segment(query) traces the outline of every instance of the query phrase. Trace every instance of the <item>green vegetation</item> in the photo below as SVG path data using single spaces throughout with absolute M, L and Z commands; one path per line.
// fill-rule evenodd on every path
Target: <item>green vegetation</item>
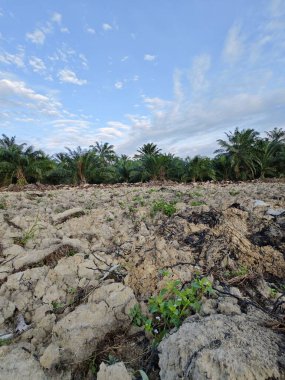
M 117 156 L 114 147 L 106 142 L 102 143 L 96 142 L 87 149 L 78 148 L 74 149 L 66 148 L 66 151 L 57 153 L 53 156 L 49 156 L 40 150 L 36 150 L 31 146 L 17 143 L 15 136 L 10 138 L 3 134 L 0 140 L 0 186 L 6 186 L 12 183 L 20 185 L 39 182 L 46 184 L 80 184 L 121 183 L 125 182 L 132 183 L 156 180 L 162 181 L 167 180 L 182 182 L 217 180 L 248 180 L 269 177 L 285 177 L 285 130 L 276 128 L 266 133 L 266 137 L 260 137 L 259 133 L 252 129 L 239 130 L 237 127 L 233 132 L 226 133 L 227 138 L 218 140 L 219 149 L 215 151 L 216 155 L 213 159 L 208 157 L 196 156 L 192 158 L 188 157 L 184 159 L 177 157 L 172 154 L 162 153 L 155 143 L 149 143 L 145 144 L 137 150 L 137 154 L 132 158 L 125 155 Z M 149 193 L 156 191 L 155 189 L 148 189 Z M 193 197 L 199 197 L 198 193 Z
M 5 210 L 7 208 L 7 204 L 5 200 L 6 199 L 1 198 L 3 199 L 0 199 L 0 210 Z
M 152 207 L 151 211 L 151 215 L 154 216 L 157 212 L 161 212 L 166 215 L 166 216 L 171 217 L 176 211 L 175 203 L 171 202 L 169 203 L 163 200 L 157 200 L 159 201 L 155 201 Z
M 243 276 L 247 275 L 249 273 L 249 269 L 245 266 L 240 266 L 238 269 L 229 271 L 230 270 L 225 271 L 224 275 L 226 276 L 224 277 L 231 278 L 236 277 Z
M 189 204 L 194 207 L 203 205 L 207 204 L 203 201 L 193 201 Z
M 27 243 L 29 240 L 33 240 L 36 236 L 37 233 L 39 229 L 38 217 L 37 220 L 35 222 L 30 228 L 25 231 L 21 237 L 15 238 L 15 243 L 20 245 L 24 247 Z
M 235 196 L 239 194 L 241 192 L 238 190 L 232 189 L 234 190 L 230 190 L 229 193 L 231 196 Z
M 133 324 L 137 326 L 143 326 L 146 331 L 151 334 L 157 343 L 173 328 L 178 328 L 182 323 L 186 317 L 199 311 L 201 306 L 201 301 L 203 296 L 211 294 L 212 290 L 212 283 L 206 278 L 196 278 L 189 284 L 185 286 L 178 280 L 168 281 L 165 287 L 161 290 L 157 296 L 152 296 L 148 301 L 148 307 L 149 315 L 145 315 L 143 314 L 139 305 L 135 305 L 130 312 Z

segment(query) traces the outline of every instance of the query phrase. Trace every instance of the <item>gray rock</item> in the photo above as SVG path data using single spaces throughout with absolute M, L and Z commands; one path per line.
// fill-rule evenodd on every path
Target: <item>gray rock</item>
M 52 350 L 49 345 L 42 356 L 41 362 L 51 367 L 61 362 L 68 362 L 81 361 L 89 357 L 90 354 L 95 351 L 97 344 L 104 339 L 106 334 L 124 327 L 128 326 L 130 322 L 129 315 L 129 309 L 136 304 L 136 300 L 132 290 L 120 283 L 111 283 L 113 284 L 103 286 L 95 291 L 88 299 L 88 303 L 79 305 L 75 310 L 64 317 L 53 327 Z M 60 348 L 60 356 L 54 355 L 50 355 L 51 351 L 56 352 L 56 347 Z
M 202 318 L 193 317 L 184 322 L 180 329 L 163 340 L 159 346 L 159 365 L 161 369 L 160 374 L 162 380 L 186 379 L 204 380 L 208 379 L 215 380 L 265 380 L 271 378 L 284 379 L 285 373 L 277 364 L 285 355 L 280 349 L 282 337 L 261 325 L 262 315 L 256 316 L 250 313 L 246 315 L 228 316 L 217 314 Z
M 108 366 L 104 363 L 102 362 L 98 373 L 97 376 L 97 380 L 132 380 L 132 378 L 127 371 L 127 370 L 123 362 L 116 363 L 112 365 Z
M 7 319 L 12 317 L 16 308 L 15 304 L 11 302 L 7 299 L 5 297 L 1 297 L 0 295 L 0 325 L 2 325 Z
M 280 216 L 281 214 L 285 213 L 285 209 L 268 209 L 267 212 L 268 215 L 276 217 L 276 216 Z
M 55 225 L 60 224 L 68 220 L 69 219 L 80 216 L 85 214 L 85 212 L 82 208 L 78 207 L 77 208 L 73 208 L 65 211 L 61 213 L 57 214 L 53 216 L 53 221 Z
M 25 350 L 21 347 L 7 347 L 2 346 L 4 347 L 0 347 L 0 375 L 1 379 L 10 380 L 48 380 L 48 378 L 45 374 L 38 361 L 34 357 L 34 356 Z

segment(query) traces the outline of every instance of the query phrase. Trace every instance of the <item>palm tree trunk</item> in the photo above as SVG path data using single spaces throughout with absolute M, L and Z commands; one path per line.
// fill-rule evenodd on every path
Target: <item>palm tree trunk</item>
M 19 166 L 17 169 L 16 175 L 17 179 L 17 184 L 21 186 L 27 185 L 28 183 L 26 179 L 22 168 Z

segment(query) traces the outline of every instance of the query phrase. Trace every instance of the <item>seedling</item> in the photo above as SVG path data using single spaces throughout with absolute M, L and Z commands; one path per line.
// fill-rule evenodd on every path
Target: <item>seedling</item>
M 163 288 L 157 296 L 153 296 L 149 298 L 148 303 L 150 317 L 143 314 L 139 305 L 136 305 L 131 309 L 130 314 L 133 323 L 138 326 L 143 326 L 145 330 L 153 336 L 155 343 L 159 343 L 161 340 L 171 329 L 180 327 L 185 318 L 199 311 L 201 307 L 201 301 L 203 296 L 212 293 L 212 283 L 206 278 L 195 278 L 188 286 L 184 287 L 179 279 L 167 282 L 165 288 Z
M 155 201 L 152 207 L 151 213 L 151 217 L 152 216 L 156 215 L 157 212 L 161 212 L 167 216 L 170 217 L 176 212 L 175 202 L 169 202 L 169 203 L 163 200 L 157 200 L 159 201 Z
M 199 206 L 205 205 L 207 203 L 203 201 L 193 201 L 189 204 L 194 207 Z

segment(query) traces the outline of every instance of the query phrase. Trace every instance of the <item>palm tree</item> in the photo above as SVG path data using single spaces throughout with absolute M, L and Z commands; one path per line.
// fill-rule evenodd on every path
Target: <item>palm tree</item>
M 250 178 L 254 178 L 256 172 L 257 164 L 256 146 L 257 136 L 260 134 L 252 129 L 245 129 L 240 132 L 237 127 L 234 132 L 226 133 L 227 138 L 228 136 L 228 141 L 223 140 L 221 139 L 217 140 L 218 144 L 222 147 L 214 153 L 224 154 L 230 159 L 231 168 L 233 169 L 234 175 L 237 180 Z
M 281 128 L 277 128 L 275 127 L 272 131 L 266 132 L 267 135 L 269 140 L 272 141 L 280 142 L 281 143 L 285 143 L 285 131 Z
M 149 155 L 156 156 L 160 154 L 161 150 L 162 149 L 158 149 L 157 145 L 153 143 L 147 143 L 145 144 L 136 151 L 140 154 L 136 154 L 135 157 L 136 158 L 141 158 L 147 155 Z
M 216 178 L 214 169 L 213 164 L 211 159 L 207 157 L 196 156 L 192 159 L 188 158 L 186 159 L 187 163 L 186 168 L 186 180 L 191 180 L 194 182 L 199 181 L 212 180 Z
M 72 178 L 74 183 L 83 184 L 87 183 L 87 177 L 88 173 L 91 169 L 94 162 L 94 154 L 88 150 L 84 150 L 79 146 L 73 150 L 67 147 L 65 149 L 69 152 L 65 153 L 60 153 L 55 155 L 57 161 L 60 167 L 66 171 Z
M 104 143 L 96 141 L 95 144 L 90 146 L 91 150 L 99 157 L 100 161 L 101 161 L 106 164 L 109 164 L 115 161 L 116 157 L 115 151 L 114 150 L 114 146 L 110 144 L 107 142 Z
M 16 180 L 17 184 L 24 185 L 28 183 L 28 177 L 33 177 L 37 181 L 42 179 L 44 175 L 44 170 L 51 169 L 52 163 L 49 157 L 40 150 L 36 150 L 31 146 L 27 146 L 27 143 L 17 144 L 16 141 L 16 137 L 14 136 L 10 138 L 4 134 L 0 140 L 0 171 L 2 179 L 1 184 L 7 184 L 12 183 L 14 177 Z

